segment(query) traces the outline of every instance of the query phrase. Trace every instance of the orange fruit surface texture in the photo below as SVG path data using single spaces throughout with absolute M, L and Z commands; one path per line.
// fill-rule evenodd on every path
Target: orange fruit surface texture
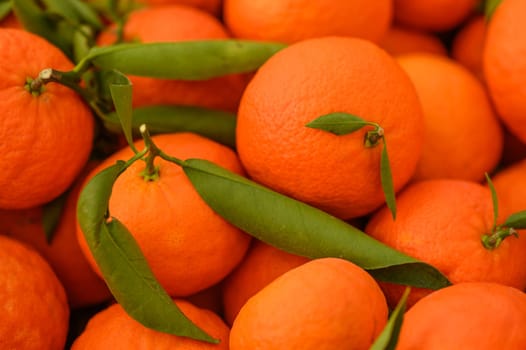
M 524 84 L 524 76 L 526 76 L 526 61 L 524 57 L 526 50 L 526 32 L 523 27 L 526 20 L 526 2 L 522 0 L 503 0 L 495 11 L 488 24 L 486 38 L 483 53 L 483 69 L 486 82 L 498 113 L 504 123 L 522 142 L 526 143 L 526 84 Z
M 398 250 L 432 265 L 442 272 L 453 284 L 464 282 L 494 282 L 522 289 L 526 288 L 526 236 L 508 237 L 493 249 L 486 248 L 482 243 L 483 235 L 492 233 L 493 219 L 493 207 L 489 188 L 478 183 L 462 180 L 436 179 L 414 183 L 404 189 L 397 197 L 398 210 L 396 220 L 393 220 L 387 208 L 383 208 L 373 215 L 365 228 L 365 232 L 382 242 Z M 404 290 L 403 286 L 384 283 L 380 283 L 391 306 L 396 305 L 397 300 Z M 430 291 L 421 289 L 413 288 L 407 303 L 412 304 Z
M 120 175 L 114 184 L 109 203 L 109 212 L 126 226 L 136 240 L 158 280 L 171 296 L 187 296 L 209 287 L 223 279 L 242 259 L 249 246 L 250 236 L 228 223 L 217 214 L 203 201 L 179 166 L 156 157 L 155 163 L 158 168 L 158 178 L 149 181 L 144 178 L 142 174 L 146 167 L 145 162 L 141 160 L 135 162 Z M 180 159 L 199 158 L 208 160 L 238 174 L 243 174 L 241 165 L 235 153 L 230 148 L 195 134 L 184 133 L 158 135 L 151 137 L 156 145 L 166 153 Z M 118 160 L 128 160 L 135 154 L 128 146 L 108 158 L 92 171 L 92 175 L 113 164 Z M 81 247 L 94 267 L 96 266 L 82 233 L 79 228 L 78 236 Z M 135 142 L 138 150 L 144 149 L 143 140 Z
M 424 349 L 428 350 L 461 349 L 491 350 L 498 349 L 522 349 L 526 348 L 526 294 L 515 288 L 494 283 L 461 283 L 434 292 L 418 302 L 405 314 L 398 344 L 396 350 L 411 350 Z
M 384 296 L 374 279 L 364 270 L 346 260 L 335 258 L 323 258 L 313 260 L 288 271 L 276 279 L 248 300 L 237 316 L 231 329 L 230 338 L 230 350 L 237 350 L 276 350 L 303 349 L 307 350 L 360 349 L 368 349 L 386 324 L 388 311 Z
M 199 308 L 184 300 L 176 300 L 175 303 L 184 314 L 199 327 L 213 337 L 220 340 L 219 344 L 207 343 L 156 331 L 145 327 L 130 317 L 119 304 L 115 304 L 99 312 L 91 318 L 82 334 L 76 339 L 71 348 L 73 350 L 120 349 L 160 349 L 197 350 L 228 350 L 229 329 L 221 318 L 211 311 Z
M 275 54 L 261 66 L 245 90 L 239 107 L 236 132 L 237 149 L 244 167 L 253 179 L 275 190 L 315 206 L 344 219 L 368 214 L 383 204 L 385 199 L 380 180 L 380 159 L 383 146 L 381 142 L 375 147 L 367 148 L 364 144 L 365 133 L 372 128 L 366 127 L 350 134 L 339 136 L 326 131 L 310 128 L 306 124 L 323 115 L 335 112 L 345 112 L 358 116 L 366 121 L 378 123 L 384 130 L 395 191 L 399 190 L 413 175 L 423 142 L 424 128 L 422 109 L 414 87 L 407 75 L 390 55 L 371 42 L 356 38 L 326 37 L 307 40 L 291 45 Z
M 134 107 L 163 104 L 186 105 L 192 105 L 235 112 L 248 79 L 245 75 L 234 74 L 205 80 L 195 81 L 151 78 L 147 77 L 129 76 L 133 86 L 133 103 Z M 167 5 L 136 10 L 130 13 L 124 27 L 123 38 L 126 42 L 141 42 L 145 43 L 162 42 L 175 42 L 199 40 L 209 40 L 228 39 L 229 35 L 222 23 L 210 14 L 198 9 L 181 5 Z M 115 26 L 111 26 L 97 38 L 98 45 L 111 45 L 117 38 L 115 34 Z
M 254 240 L 252 246 L 242 261 L 236 268 L 222 283 L 222 297 L 224 309 L 224 317 L 228 325 L 232 325 L 236 315 L 247 300 L 268 284 L 281 275 L 289 270 L 309 261 L 308 258 L 289 253 L 257 240 Z
M 339 0 L 335 1 L 317 0 L 224 0 L 223 13 L 225 24 L 236 38 L 282 42 L 289 44 L 311 38 L 335 35 L 340 36 L 349 36 L 362 38 L 376 42 L 383 36 L 391 24 L 392 18 L 392 1 L 388 0 Z
M 53 269 L 65 289 L 70 307 L 75 309 L 81 307 L 95 305 L 110 299 L 111 295 L 104 281 L 95 273 L 80 249 L 76 234 L 76 205 L 81 183 L 77 180 L 75 186 L 69 191 L 56 228 L 53 233 L 51 242 L 47 241 L 43 226 L 43 207 L 38 207 L 20 210 L 0 210 L 0 233 L 28 244 L 42 255 Z
M 76 93 L 70 89 L 55 83 L 48 83 L 33 94 L 25 88 L 27 79 L 35 79 L 44 68 L 52 68 L 63 71 L 71 70 L 74 66 L 61 51 L 42 38 L 24 31 L 15 29 L 1 29 L 0 34 L 0 75 L 4 78 L 0 80 L 0 147 L 0 166 L 3 170 L 0 174 L 0 209 L 19 209 L 33 207 L 50 201 L 65 191 L 72 183 L 88 159 L 92 147 L 94 123 L 90 110 Z
M 6 236 L 0 234 L 0 297 L 1 301 L 0 306 L 1 317 L 0 328 L 0 349 L 30 350 L 59 350 L 64 349 L 68 327 L 69 310 L 64 290 L 49 264 L 35 251 L 24 244 Z
M 413 180 L 423 180 L 433 178 L 455 178 L 476 181 L 483 181 L 485 172 L 491 172 L 497 165 L 500 159 L 503 147 L 503 132 L 498 118 L 494 111 L 489 97 L 481 81 L 462 65 L 449 58 L 425 53 L 417 53 L 397 56 L 398 62 L 410 77 L 416 88 L 424 112 L 425 130 L 425 139 L 422 154 L 418 162 Z
M 447 50 L 443 42 L 436 36 L 430 33 L 424 31 L 395 25 L 390 27 L 386 34 L 382 38 L 379 42 L 379 46 L 381 47 L 393 56 L 410 53 L 419 52 L 426 52 L 441 55 L 447 55 Z
M 486 37 L 486 20 L 485 16 L 479 15 L 471 18 L 461 27 L 453 39 L 451 46 L 451 57 L 474 73 L 479 79 L 483 80 L 483 66 L 482 61 L 485 37 Z
M 408 26 L 420 29 L 439 32 L 444 31 L 451 30 L 462 22 L 475 10 L 478 0 L 394 0 L 393 4 L 394 8 L 394 18 L 395 22 Z

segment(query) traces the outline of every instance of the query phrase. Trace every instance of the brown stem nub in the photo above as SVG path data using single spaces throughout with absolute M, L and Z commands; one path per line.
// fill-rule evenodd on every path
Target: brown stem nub
M 496 248 L 501 244 L 503 240 L 512 235 L 518 238 L 518 234 L 515 229 L 507 227 L 497 227 L 492 234 L 486 234 L 482 236 L 481 240 L 484 247 L 489 250 L 492 250 Z
M 149 150 L 144 160 L 146 164 L 145 169 L 141 172 L 141 176 L 143 177 L 145 181 L 156 181 L 159 177 L 159 167 L 154 165 L 154 161 L 157 156 L 159 156 L 160 152 L 159 148 L 155 145 L 153 141 L 149 132 L 143 123 L 140 127 L 140 132 L 145 142 L 145 144 Z

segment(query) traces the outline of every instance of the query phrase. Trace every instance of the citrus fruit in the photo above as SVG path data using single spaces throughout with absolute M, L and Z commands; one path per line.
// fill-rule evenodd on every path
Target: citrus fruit
M 377 42 L 387 30 L 391 23 L 392 15 L 392 1 L 384 0 L 369 1 L 363 0 L 340 0 L 336 1 L 310 0 L 224 0 L 223 12 L 225 24 L 235 37 L 246 39 L 292 43 L 310 38 L 334 35 L 358 37 Z
M 451 46 L 451 57 L 466 67 L 480 79 L 483 79 L 482 56 L 483 54 L 484 42 L 486 35 L 486 17 L 479 15 L 471 18 L 461 27 L 454 37 Z
M 416 181 L 433 178 L 455 178 L 476 181 L 483 181 L 485 172 L 491 172 L 499 162 L 503 147 L 503 131 L 482 82 L 460 64 L 447 57 L 421 53 L 415 53 L 396 57 L 398 61 L 414 83 L 424 111 L 425 131 L 425 139 L 422 154 L 418 162 L 413 180 Z
M 512 287 L 502 285 L 495 283 L 460 283 L 434 292 L 421 300 L 416 304 L 405 314 L 396 350 L 417 349 L 439 350 L 446 349 L 478 349 L 482 350 L 505 349 L 522 349 L 526 347 L 526 334 L 522 331 L 526 325 L 526 296 L 523 292 Z
M 0 235 L 0 291 L 2 320 L 0 324 L 0 348 L 5 349 L 30 350 L 59 350 L 64 348 L 68 329 L 69 310 L 64 289 L 47 262 L 35 251 L 24 244 L 4 235 Z
M 394 56 L 408 53 L 421 52 L 425 52 L 443 55 L 447 55 L 447 51 L 443 42 L 436 36 L 421 30 L 417 30 L 396 25 L 389 27 L 389 29 L 379 42 L 379 46 L 386 50 L 389 53 Z
M 220 21 L 208 13 L 192 7 L 180 5 L 167 5 L 139 9 L 130 13 L 123 29 L 123 40 L 127 41 L 148 43 L 159 42 L 175 42 L 201 40 L 229 39 L 229 35 Z M 243 75 L 234 74 L 205 80 L 195 81 L 151 78 L 149 77 L 129 76 L 133 86 L 133 103 L 134 107 L 163 104 L 184 105 L 198 106 L 235 112 L 242 94 L 247 82 L 247 77 Z M 99 36 L 97 41 L 99 45 L 111 45 L 117 38 L 115 32 L 116 25 L 111 26 Z
M 486 237 L 496 238 L 499 234 L 495 234 L 493 227 L 493 207 L 489 188 L 478 183 L 469 181 L 448 179 L 436 179 L 412 183 L 397 195 L 397 217 L 394 221 L 386 207 L 373 214 L 364 231 L 382 242 L 406 254 L 431 264 L 444 274 L 454 284 L 464 282 L 495 282 L 521 289 L 526 288 L 526 236 L 504 237 L 502 241 L 486 247 L 483 241 Z M 396 304 L 405 287 L 393 284 L 381 283 L 382 287 L 391 306 Z M 413 288 L 409 296 L 408 305 L 412 304 L 431 290 Z
M 502 222 L 507 219 L 510 215 L 526 209 L 526 158 L 523 159 L 510 164 L 505 167 L 500 169 L 492 175 L 492 181 L 498 197 L 499 203 L 499 221 Z
M 228 325 L 232 325 L 237 314 L 246 301 L 260 290 L 282 274 L 308 261 L 308 258 L 289 253 L 274 247 L 261 241 L 254 240 L 253 244 L 242 261 L 236 268 L 222 283 L 222 296 L 224 311 L 224 317 Z
M 109 204 L 109 212 L 126 226 L 137 242 L 154 274 L 169 294 L 173 296 L 187 296 L 214 285 L 222 279 L 240 262 L 248 248 L 250 241 L 250 236 L 228 223 L 217 214 L 203 201 L 179 166 L 157 157 L 155 163 L 157 173 L 153 177 L 143 175 L 147 165 L 141 160 L 135 162 L 120 175 L 114 184 Z M 166 153 L 179 159 L 199 158 L 208 160 L 241 175 L 242 169 L 239 161 L 233 150 L 216 142 L 191 133 L 159 134 L 152 137 L 156 145 Z M 91 173 L 90 177 L 119 160 L 129 160 L 134 154 L 130 147 L 126 147 L 107 158 Z M 77 232 L 81 247 L 95 269 L 96 265 L 80 228 Z M 144 144 L 142 140 L 136 142 L 137 149 L 144 149 Z
M 67 193 L 57 225 L 52 234 L 51 242 L 47 241 L 44 229 L 44 208 L 40 207 L 18 210 L 0 210 L 0 233 L 25 243 L 40 253 L 54 270 L 65 290 L 70 307 L 74 309 L 98 304 L 111 298 L 111 294 L 103 280 L 93 270 L 80 249 L 76 234 L 76 204 L 80 189 L 81 181 L 77 181 L 72 189 Z
M 64 71 L 72 70 L 73 65 L 61 51 L 42 38 L 23 30 L 1 28 L 0 33 L 0 73 L 3 77 L 0 83 L 0 140 L 1 166 L 3 170 L 0 176 L 0 209 L 22 209 L 40 205 L 50 201 L 64 192 L 73 182 L 86 162 L 91 151 L 94 131 L 94 121 L 90 110 L 78 95 L 70 89 L 56 83 L 49 83 L 40 87 L 33 86 L 32 92 L 28 80 L 37 78 L 42 69 L 51 68 Z
M 526 142 L 526 87 L 522 78 L 526 73 L 526 61 L 521 58 L 526 50 L 526 32 L 524 28 L 524 22 L 526 18 L 526 2 L 522 0 L 503 0 L 496 9 L 488 25 L 483 52 L 483 68 L 485 80 L 499 116 L 510 131 L 518 137 L 522 142 Z
M 450 30 L 459 25 L 473 12 L 477 4 L 478 0 L 428 0 L 424 1 L 418 0 L 394 0 L 394 17 L 396 22 L 411 27 L 438 32 Z
M 306 40 L 286 47 L 267 60 L 256 73 L 244 92 L 238 113 L 236 133 L 237 150 L 244 167 L 253 179 L 275 190 L 310 204 L 341 218 L 362 216 L 381 206 L 385 199 L 380 180 L 380 162 L 383 144 L 368 148 L 364 143 L 367 127 L 347 135 L 335 135 L 326 131 L 305 126 L 322 115 L 337 112 L 349 113 L 370 122 L 378 123 L 384 132 L 395 190 L 399 190 L 413 175 L 420 153 L 424 129 L 422 111 L 415 89 L 409 78 L 392 57 L 373 43 L 362 39 L 342 37 L 325 37 Z
M 94 315 L 89 321 L 85 329 L 75 340 L 71 348 L 73 350 L 116 349 L 174 349 L 187 350 L 228 349 L 229 328 L 224 323 L 219 316 L 208 310 L 201 309 L 184 300 L 175 300 L 176 304 L 183 313 L 199 327 L 213 337 L 220 340 L 220 344 L 213 344 L 156 331 L 145 327 L 130 317 L 119 304 L 114 304 Z
M 195 7 L 210 13 L 216 16 L 220 15 L 222 8 L 222 0 L 138 0 L 137 2 L 145 4 L 149 6 L 158 6 L 171 5 L 175 4 L 188 6 Z
M 334 349 L 368 349 L 383 328 L 387 320 L 387 306 L 383 295 L 377 283 L 367 272 L 347 260 L 335 258 L 324 258 L 312 260 L 288 271 L 269 284 L 247 301 L 235 319 L 230 334 L 230 350 L 294 349 L 317 350 Z

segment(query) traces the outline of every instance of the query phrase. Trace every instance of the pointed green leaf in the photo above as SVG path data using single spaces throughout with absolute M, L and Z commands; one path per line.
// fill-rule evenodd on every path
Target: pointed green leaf
M 370 348 L 370 350 L 395 350 L 398 340 L 403 320 L 406 307 L 407 299 L 410 293 L 410 289 L 408 286 L 405 290 L 400 300 L 390 316 L 388 322 L 379 336 Z
M 176 335 L 209 342 L 218 342 L 198 327 L 182 313 L 154 276 L 137 243 L 126 227 L 119 222 L 117 218 L 108 218 L 108 204 L 113 184 L 117 178 L 133 160 L 127 163 L 120 161 L 114 165 L 103 170 L 90 180 L 83 189 L 78 200 L 77 213 L 79 224 L 94 257 L 110 290 L 117 301 L 130 316 L 148 328 Z
M 493 226 L 492 231 L 494 230 L 497 224 L 498 215 L 499 215 L 498 199 L 497 195 L 496 190 L 491 179 L 487 173 L 485 173 L 485 177 L 489 188 L 491 193 L 493 209 Z
M 359 117 L 355 115 L 350 114 L 341 112 L 336 112 L 321 116 L 306 124 L 307 127 L 309 127 L 326 131 L 333 133 L 337 135 L 343 135 L 351 133 L 360 129 L 365 126 L 369 124 L 368 122 Z
M 391 248 L 345 222 L 311 206 L 278 193 L 205 160 L 191 159 L 184 162 L 183 169 L 199 194 L 213 210 L 229 222 L 260 240 L 279 248 L 292 253 L 313 258 L 328 257 L 340 257 L 351 261 L 369 271 L 373 276 L 389 282 L 411 285 L 425 288 L 438 289 L 449 284 L 448 280 L 435 268 Z
M 391 212 L 393 219 L 397 218 L 396 217 L 396 199 L 389 159 L 388 157 L 387 146 L 384 137 L 383 147 L 381 155 L 380 166 L 381 184 L 385 197 L 387 206 Z
M 188 106 L 179 106 L 159 105 L 153 106 L 140 107 L 133 109 L 132 126 L 133 130 L 137 133 L 140 125 L 146 124 L 151 133 L 191 132 L 196 133 L 235 149 L 235 138 L 236 118 L 235 114 L 222 111 L 198 107 Z M 117 131 L 115 126 L 119 125 L 119 121 L 115 113 L 105 115 L 104 121 L 108 129 Z
M 193 80 L 202 80 L 234 73 L 241 73 L 253 71 L 260 67 L 268 58 L 285 46 L 284 44 L 230 39 L 222 40 L 208 40 L 162 43 L 134 43 L 120 44 L 92 49 L 90 54 L 74 70 L 83 71 L 91 64 L 101 69 L 114 69 L 126 74 L 159 78 Z
M 111 95 L 119 121 L 126 139 L 130 147 L 137 153 L 137 149 L 135 148 L 132 131 L 132 120 L 133 116 L 132 99 L 132 84 L 126 76 L 115 71 L 111 81 L 109 82 Z
M 42 223 L 47 242 L 51 243 L 52 239 L 61 217 L 62 212 L 67 196 L 67 192 L 47 203 L 43 206 L 42 219 Z
M 484 14 L 487 21 L 489 21 L 497 8 L 500 4 L 502 0 L 485 0 Z
M 509 216 L 503 224 L 504 226 L 516 229 L 526 229 L 526 210 L 525 210 L 513 214 Z
M 11 13 L 12 7 L 10 1 L 3 1 L 1 2 L 0 3 L 0 21 L 1 21 Z
M 53 20 L 51 16 L 38 6 L 38 1 L 32 0 L 12 0 L 11 3 L 15 14 L 25 29 L 46 39 L 63 51 L 68 57 L 72 57 L 71 38 L 71 31 L 68 36 L 65 34 L 60 22 Z

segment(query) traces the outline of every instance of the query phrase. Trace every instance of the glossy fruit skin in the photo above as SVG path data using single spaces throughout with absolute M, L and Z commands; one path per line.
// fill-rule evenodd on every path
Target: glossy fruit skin
M 378 124 L 384 129 L 395 190 L 399 190 L 412 177 L 421 149 L 424 129 L 422 111 L 413 85 L 406 74 L 391 56 L 374 44 L 363 39 L 339 37 L 326 37 L 307 40 L 291 45 L 272 56 L 258 71 L 245 90 L 238 113 L 236 135 L 237 149 L 243 165 L 252 179 L 277 191 L 303 201 L 344 219 L 366 215 L 382 205 L 385 200 L 380 181 L 380 160 L 382 149 L 381 142 L 377 147 L 367 148 L 364 144 L 364 137 L 368 127 L 347 135 L 339 136 L 326 131 L 310 128 L 305 125 L 323 115 L 335 112 L 346 112 Z
M 236 111 L 243 91 L 248 81 L 248 76 L 237 74 L 223 76 L 201 81 L 191 81 L 132 76 L 128 76 L 134 86 L 132 103 L 134 107 L 168 104 L 174 105 L 197 106 L 234 112 Z M 229 39 L 230 36 L 223 24 L 216 18 L 208 13 L 192 7 L 180 5 L 167 5 L 141 9 L 131 12 L 123 30 L 124 41 L 149 43 L 158 42 L 175 42 L 199 40 L 214 40 Z M 117 38 L 114 32 L 115 24 L 100 34 L 97 40 L 98 45 L 109 45 L 114 43 Z
M 334 258 L 324 258 L 313 260 L 286 272 L 249 299 L 239 312 L 231 329 L 230 342 L 230 350 L 297 349 L 328 349 L 368 349 L 385 325 L 387 318 L 387 308 L 383 294 L 374 279 L 362 269 L 345 260 Z
M 49 265 L 36 251 L 22 243 L 0 234 L 0 292 L 2 318 L 0 322 L 0 348 L 5 349 L 30 350 L 59 350 L 64 348 L 68 331 L 69 309 L 63 287 Z
M 418 0 L 394 0 L 394 19 L 399 23 L 410 27 L 437 32 L 448 31 L 461 23 L 473 12 L 478 0 L 428 0 L 424 1 Z
M 483 350 L 504 349 L 522 349 L 526 347 L 526 334 L 523 330 L 526 326 L 526 296 L 521 290 L 495 283 L 479 283 L 473 282 L 454 285 L 434 292 L 418 302 L 405 314 L 398 344 L 396 350 L 423 349 L 435 350 L 444 349 L 479 349 Z
M 215 284 L 225 277 L 242 259 L 250 243 L 250 236 L 227 222 L 218 215 L 203 201 L 186 176 L 180 166 L 156 157 L 155 163 L 158 168 L 158 177 L 150 181 L 144 179 L 145 162 L 141 160 L 136 161 L 119 176 L 113 186 L 109 204 L 109 212 L 126 226 L 137 242 L 157 279 L 171 296 L 185 296 L 196 293 Z M 181 159 L 196 158 L 206 159 L 239 174 L 244 174 L 236 153 L 227 147 L 198 135 L 189 133 L 175 133 L 173 134 L 160 134 L 152 137 L 154 143 L 167 154 Z M 106 159 L 90 174 L 89 178 L 117 161 L 130 159 L 134 154 L 130 147 L 126 147 Z M 92 266 L 98 270 L 81 230 L 78 226 L 77 235 L 80 245 Z M 135 142 L 138 150 L 144 149 L 143 140 Z
M 224 317 L 227 323 L 231 325 L 239 311 L 248 299 L 275 279 L 289 270 L 309 261 L 308 258 L 289 253 L 274 247 L 261 241 L 253 240 L 251 247 L 241 262 L 236 268 L 222 283 L 222 296 L 224 312 Z
M 495 113 L 490 99 L 482 82 L 463 66 L 450 58 L 424 53 L 416 53 L 397 56 L 397 61 L 409 76 L 415 87 L 423 108 L 425 128 L 425 139 L 422 153 L 412 180 L 417 181 L 435 178 L 452 178 L 483 182 L 485 174 L 493 171 L 499 163 L 503 147 L 503 131 L 498 117 Z
M 57 83 L 49 83 L 44 86 L 42 93 L 34 95 L 26 89 L 26 79 L 35 79 L 44 68 L 51 68 L 63 71 L 70 71 L 74 66 L 61 51 L 42 38 L 28 32 L 17 29 L 0 29 L 0 75 L 3 77 L 0 82 L 0 137 L 1 141 L 0 146 L 0 166 L 3 170 L 0 175 L 0 209 L 24 209 L 47 203 L 67 190 L 81 170 L 88 158 L 92 148 L 94 129 L 94 121 L 90 110 L 78 95 L 70 89 Z
M 397 197 L 398 213 L 394 222 L 387 208 L 383 208 L 373 215 L 366 226 L 365 232 L 382 242 L 398 250 L 432 265 L 442 272 L 453 284 L 465 282 L 493 282 L 511 286 L 520 289 L 526 289 L 526 236 L 508 237 L 495 249 L 486 249 L 482 243 L 482 236 L 491 233 L 493 222 L 493 209 L 489 187 L 474 182 L 461 180 L 436 179 L 413 183 L 404 189 Z M 382 283 L 382 287 L 390 305 L 395 306 L 405 287 L 399 285 Z M 408 300 L 409 306 L 431 292 L 430 290 L 413 288 Z
M 220 344 L 213 344 L 160 332 L 147 328 L 127 315 L 123 308 L 118 304 L 114 304 L 96 314 L 91 318 L 82 334 L 76 339 L 72 346 L 72 350 L 117 349 L 143 349 L 160 350 L 169 349 L 192 350 L 224 350 L 228 350 L 229 329 L 218 315 L 208 310 L 201 309 L 182 299 L 178 299 L 174 301 L 180 310 L 199 327 L 216 339 L 220 340 Z
M 246 39 L 282 42 L 289 44 L 311 38 L 329 36 L 347 36 L 361 38 L 377 42 L 387 30 L 391 23 L 393 10 L 391 1 L 377 0 L 373 2 L 364 0 L 340 0 L 334 1 L 310 0 L 225 0 L 223 10 L 225 23 L 230 32 L 236 37 Z
M 524 23 L 526 16 L 526 3 L 521 0 L 503 0 L 495 11 L 488 25 L 483 54 L 483 63 L 484 77 L 489 91 L 498 113 L 506 127 L 523 142 L 526 142 L 526 87 L 522 78 L 526 73 L 526 63 L 522 58 L 526 48 L 526 33 L 524 29 Z

